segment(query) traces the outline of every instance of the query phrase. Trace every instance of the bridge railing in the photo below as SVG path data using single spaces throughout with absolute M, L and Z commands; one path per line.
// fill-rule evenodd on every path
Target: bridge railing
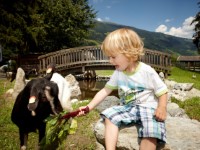
M 62 70 L 66 70 L 72 68 L 88 66 L 102 66 L 103 70 L 103 66 L 107 66 L 110 65 L 108 57 L 105 56 L 102 52 L 99 46 L 87 46 L 85 47 L 79 47 L 67 49 L 65 49 L 58 51 L 52 52 L 38 57 L 40 63 L 39 65 L 40 71 L 39 69 L 40 74 L 45 72 L 47 67 L 51 62 L 55 62 L 57 70 L 62 71 Z M 150 65 L 155 68 L 155 70 L 164 72 L 166 74 L 170 74 L 171 59 L 171 55 L 169 54 L 158 51 L 151 50 L 145 49 L 145 54 L 141 59 L 141 61 L 146 63 Z

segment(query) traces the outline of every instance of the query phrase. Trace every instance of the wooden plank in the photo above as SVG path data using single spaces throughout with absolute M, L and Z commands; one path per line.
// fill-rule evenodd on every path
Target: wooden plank
M 109 66 L 112 68 L 112 66 L 109 62 L 108 57 L 105 56 L 101 50 L 99 46 L 87 46 L 83 47 L 79 47 L 67 49 L 65 49 L 58 51 L 52 52 L 38 57 L 40 64 L 39 72 L 41 73 L 45 72 L 47 66 L 53 61 L 56 63 L 56 69 L 60 71 L 69 70 L 72 68 L 80 68 L 85 70 L 85 69 L 81 67 L 87 67 L 87 69 L 92 68 L 96 65 L 99 70 L 100 66 L 103 71 L 104 67 Z M 155 70 L 159 72 L 161 71 L 165 73 L 166 74 L 170 74 L 171 59 L 171 55 L 163 52 L 146 49 L 144 50 L 145 54 L 140 60 L 150 65 L 155 68 Z

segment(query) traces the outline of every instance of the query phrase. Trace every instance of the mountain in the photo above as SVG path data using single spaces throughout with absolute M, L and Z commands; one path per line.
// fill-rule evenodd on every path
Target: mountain
M 197 55 L 197 50 L 191 39 L 181 38 L 161 33 L 147 31 L 133 27 L 106 22 L 101 22 L 97 21 L 96 24 L 95 28 L 92 30 L 90 38 L 91 39 L 99 43 L 101 43 L 104 39 L 107 34 L 108 33 L 113 31 L 119 28 L 126 27 L 133 29 L 134 31 L 138 33 L 139 36 L 143 39 L 145 48 L 153 50 L 156 50 L 173 54 L 178 55 Z

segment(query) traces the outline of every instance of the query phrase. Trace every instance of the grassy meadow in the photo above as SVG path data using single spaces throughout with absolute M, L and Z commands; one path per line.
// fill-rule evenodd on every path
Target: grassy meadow
M 14 86 L 14 82 L 11 83 L 5 79 L 0 79 L 0 117 L 0 135 L 1 133 L 0 140 L 0 150 L 15 150 L 19 149 L 19 140 L 18 129 L 12 122 L 10 118 L 11 111 L 14 103 L 14 101 L 11 96 L 5 94 L 6 91 Z M 72 135 L 68 135 L 66 139 L 60 146 L 57 150 L 95 150 L 95 137 L 93 133 L 92 127 L 99 118 L 99 113 L 96 111 L 92 111 L 86 116 L 76 118 L 78 123 L 78 127 L 76 133 Z M 172 74 L 168 78 L 168 79 L 183 83 L 185 82 L 190 83 L 194 83 L 194 87 L 200 90 L 200 74 L 183 70 L 172 66 Z M 186 111 L 190 118 L 200 121 L 200 97 L 195 97 L 184 102 L 180 102 L 173 98 L 172 101 L 178 103 L 178 105 Z M 34 133 L 29 134 L 28 146 L 28 150 L 34 150 L 37 144 L 38 134 Z M 96 73 L 99 75 L 110 75 L 114 71 L 97 71 Z M 72 107 L 76 109 L 81 106 L 87 104 L 87 102 L 77 104 Z M 192 78 L 193 73 L 197 78 Z
M 193 87 L 199 90 L 200 90 L 200 73 L 193 72 L 184 70 L 176 67 L 172 67 L 172 75 L 167 78 L 170 80 L 171 80 L 175 81 L 179 83 L 194 83 Z M 189 99 L 183 102 L 179 101 L 174 98 L 172 98 L 172 102 L 173 102 L 177 103 L 180 107 L 184 109 L 189 117 L 196 120 L 200 121 L 200 97 L 195 97 L 191 99 Z M 191 77 L 194 75 L 197 77 L 195 78 Z
M 200 73 L 188 71 L 175 67 L 172 67 L 171 70 L 171 75 L 167 78 L 170 80 L 177 81 L 175 82 L 182 83 L 194 83 L 194 88 L 199 89 L 200 91 Z M 192 78 L 193 75 L 197 76 L 195 77 L 197 78 Z

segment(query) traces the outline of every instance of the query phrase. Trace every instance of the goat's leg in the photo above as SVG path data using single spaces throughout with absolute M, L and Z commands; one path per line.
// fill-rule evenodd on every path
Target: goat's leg
M 28 137 L 28 133 L 26 133 L 21 129 L 19 129 L 20 143 L 20 149 L 22 150 L 26 150 L 27 146 Z
M 43 141 L 44 136 L 45 137 L 46 127 L 46 123 L 41 123 L 38 129 L 39 133 L 39 139 L 38 144 L 39 142 L 38 147 L 39 150 L 41 145 L 42 146 L 44 143 L 45 145 L 45 139 Z

